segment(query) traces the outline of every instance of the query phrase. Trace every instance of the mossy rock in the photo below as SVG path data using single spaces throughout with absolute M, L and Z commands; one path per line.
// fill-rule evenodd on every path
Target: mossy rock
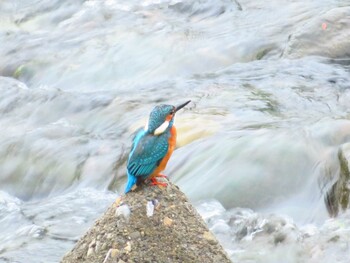
M 338 153 L 339 167 L 340 165 L 339 177 L 337 181 L 335 182 L 327 193 L 325 199 L 326 206 L 330 215 L 333 216 L 337 216 L 340 211 L 345 211 L 349 206 L 349 200 L 350 190 L 348 186 L 350 183 L 350 175 L 348 157 L 348 153 L 350 153 L 350 144 L 345 144 L 339 149 Z

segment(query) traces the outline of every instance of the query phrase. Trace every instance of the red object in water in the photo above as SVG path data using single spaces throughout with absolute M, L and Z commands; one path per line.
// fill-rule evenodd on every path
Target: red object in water
M 327 25 L 324 21 L 324 23 L 322 23 L 322 29 L 325 30 L 327 29 Z

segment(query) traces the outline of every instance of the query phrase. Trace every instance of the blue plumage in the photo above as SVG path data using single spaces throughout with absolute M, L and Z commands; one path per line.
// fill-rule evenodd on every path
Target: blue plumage
M 162 169 L 163 166 L 159 166 L 163 159 L 167 155 L 169 148 L 169 138 L 172 136 L 170 131 L 173 125 L 175 112 L 189 103 L 189 101 L 177 107 L 169 105 L 160 105 L 155 107 L 150 114 L 148 125 L 147 129 L 140 129 L 134 138 L 132 147 L 127 164 L 127 171 L 128 181 L 125 189 L 125 193 L 128 193 L 139 180 L 144 180 L 151 176 L 153 172 L 157 173 L 156 168 Z
M 169 114 L 174 114 L 176 109 L 174 106 L 170 105 L 159 105 L 155 107 L 150 114 L 149 119 L 148 128 L 148 132 L 150 133 L 154 133 L 154 132 L 157 128 L 163 124 Z M 170 127 L 171 127 L 173 123 L 173 119 L 171 119 Z
M 137 182 L 137 177 L 131 174 L 127 171 L 128 180 L 127 183 L 125 190 L 125 193 L 129 192 L 132 188 Z
M 146 179 L 150 175 L 152 174 L 166 154 L 168 150 L 168 139 L 170 135 L 169 132 L 164 132 L 163 134 L 156 136 L 153 135 L 144 130 L 140 130 L 135 137 L 133 141 L 133 146 L 131 151 L 129 155 L 129 159 L 127 165 L 128 182 L 125 191 L 125 193 L 129 192 L 136 183 L 138 178 Z

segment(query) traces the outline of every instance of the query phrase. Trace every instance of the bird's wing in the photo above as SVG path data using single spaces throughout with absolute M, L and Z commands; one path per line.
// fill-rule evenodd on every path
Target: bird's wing
M 128 162 L 127 167 L 128 172 L 133 175 L 137 177 L 146 177 L 150 175 L 156 168 L 167 153 L 168 149 L 168 136 L 165 134 L 158 136 L 154 136 L 141 131 L 135 136 L 131 153 L 130 153 Z
M 145 130 L 142 128 L 140 128 L 133 133 L 134 136 L 132 140 L 132 145 L 131 149 L 134 150 L 134 148 L 137 143 L 140 139 L 141 137 L 145 135 Z M 131 154 L 132 153 L 130 153 L 129 158 Z

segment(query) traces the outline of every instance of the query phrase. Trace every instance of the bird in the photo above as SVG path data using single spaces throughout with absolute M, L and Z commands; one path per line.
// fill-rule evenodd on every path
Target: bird
M 161 174 L 161 173 L 165 168 L 175 148 L 177 133 L 174 124 L 175 113 L 192 101 L 190 100 L 182 104 L 177 106 L 162 104 L 155 107 L 151 112 L 147 123 L 145 127 L 136 132 L 129 155 L 127 163 L 127 176 L 128 178 L 125 189 L 125 194 L 131 191 L 135 185 L 148 179 L 150 180 L 152 185 L 159 185 L 166 186 L 166 184 L 156 180 L 156 177 L 167 177 Z

